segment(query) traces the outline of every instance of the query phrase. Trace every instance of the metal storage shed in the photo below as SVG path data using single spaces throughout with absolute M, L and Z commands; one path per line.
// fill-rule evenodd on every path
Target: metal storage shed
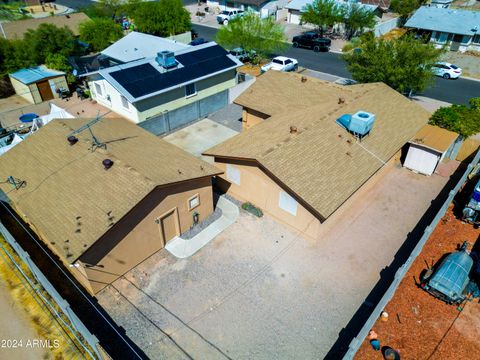
M 62 89 L 68 90 L 68 85 L 65 77 L 65 73 L 60 71 L 49 69 L 44 66 L 37 66 L 39 67 L 21 69 L 16 72 L 9 75 L 12 85 L 15 90 L 16 94 L 35 104 L 50 100 L 59 97 L 57 90 Z
M 416 172 L 426 175 L 432 175 L 438 165 L 443 159 L 445 155 L 459 135 L 457 133 L 431 125 L 426 125 L 414 136 L 416 137 L 409 142 L 409 146 L 406 158 L 404 162 L 404 167 Z

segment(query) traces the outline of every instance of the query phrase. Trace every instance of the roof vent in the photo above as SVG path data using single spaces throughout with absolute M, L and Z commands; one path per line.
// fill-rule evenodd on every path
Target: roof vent
M 371 113 L 364 111 L 359 111 L 353 115 L 345 114 L 336 120 L 337 123 L 348 131 L 361 138 L 370 132 L 373 127 L 375 120 L 375 115 Z
M 291 127 L 290 125 L 290 134 L 296 134 L 298 131 L 297 127 L 292 125 Z
M 338 104 L 344 104 L 345 102 L 345 98 L 341 97 L 338 99 Z
M 301 82 L 303 83 L 307 82 L 307 77 L 303 76 L 301 78 Z
M 114 162 L 110 159 L 104 159 L 102 162 L 103 165 L 105 170 L 107 170 L 111 168 L 113 166 Z
M 162 51 L 157 53 L 157 57 L 155 59 L 158 64 L 163 67 L 167 69 L 177 66 L 177 62 L 176 62 L 174 53 L 171 51 Z
M 78 142 L 78 138 L 72 135 L 73 136 L 68 136 L 67 141 L 68 139 L 69 144 L 72 145 L 76 144 Z

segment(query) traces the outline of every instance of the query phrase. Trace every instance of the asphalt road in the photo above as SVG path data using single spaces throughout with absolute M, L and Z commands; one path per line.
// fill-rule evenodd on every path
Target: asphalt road
M 423 93 L 418 95 L 422 95 L 439 100 L 451 103 L 460 104 L 467 104 L 470 98 L 480 96 L 480 81 L 474 81 L 465 79 L 451 80 L 446 80 L 442 78 L 436 78 L 434 84 Z M 314 70 L 346 78 L 352 78 L 346 67 L 345 63 L 341 58 L 341 54 L 331 53 L 316 53 L 308 49 L 290 48 L 285 53 L 286 56 L 293 57 L 299 61 L 299 65 Z M 199 34 L 199 36 L 209 40 L 214 40 L 217 29 L 194 24 L 192 26 Z

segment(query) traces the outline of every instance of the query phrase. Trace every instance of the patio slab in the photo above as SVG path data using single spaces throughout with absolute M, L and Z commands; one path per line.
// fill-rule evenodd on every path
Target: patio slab
M 162 138 L 172 144 L 177 146 L 199 158 L 203 158 L 209 162 L 209 157 L 202 157 L 202 152 L 232 137 L 239 133 L 223 125 L 209 119 L 204 119 L 191 125 L 176 131 Z

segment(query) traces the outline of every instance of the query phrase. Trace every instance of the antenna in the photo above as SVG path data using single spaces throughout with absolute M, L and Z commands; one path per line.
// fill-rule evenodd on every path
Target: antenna
M 103 148 L 105 151 L 107 147 L 106 143 L 104 143 L 98 140 L 98 139 L 94 134 L 91 128 L 91 127 L 102 119 L 103 115 L 101 117 L 98 110 L 96 118 L 92 120 L 86 124 L 75 130 L 69 135 L 73 135 L 78 134 L 88 129 L 90 133 L 92 140 L 92 149 L 90 150 L 94 151 L 98 148 Z
M 6 181 L 6 183 L 12 184 L 14 186 L 15 190 L 17 190 L 21 188 L 26 186 L 26 181 L 15 178 L 13 176 L 9 176 Z

